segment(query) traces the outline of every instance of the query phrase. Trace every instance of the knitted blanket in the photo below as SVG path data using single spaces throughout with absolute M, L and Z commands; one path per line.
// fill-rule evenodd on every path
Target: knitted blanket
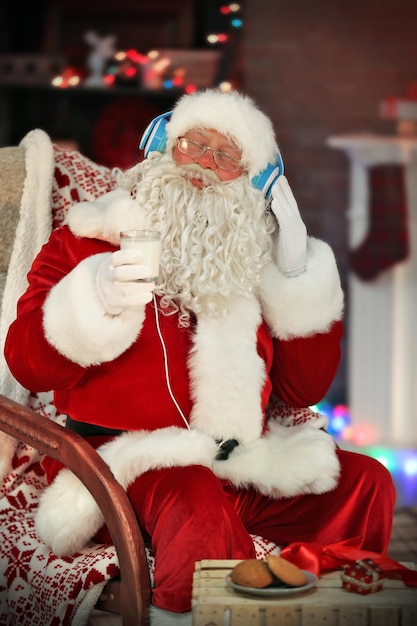
M 20 403 L 31 406 L 30 392 L 22 387 L 13 377 L 4 359 L 4 345 L 8 328 L 15 318 L 17 301 L 27 288 L 27 274 L 36 255 L 42 246 L 47 241 L 52 230 L 62 223 L 71 204 L 85 200 L 91 200 L 110 190 L 116 185 L 110 169 L 96 164 L 79 153 L 74 151 L 62 150 L 52 144 L 48 135 L 40 129 L 35 129 L 25 136 L 20 145 L 25 150 L 25 166 L 26 174 L 22 193 L 18 222 L 3 294 L 0 316 L 0 393 Z M 0 481 L 8 473 L 15 446 L 15 441 L 0 432 Z M 45 405 L 52 402 L 52 395 L 44 396 Z
M 37 536 L 34 529 L 34 518 L 40 495 L 46 485 L 46 479 L 40 464 L 41 457 L 36 450 L 20 443 L 13 458 L 13 469 L 6 478 L 0 491 L 0 626 L 84 626 L 88 624 L 89 616 L 107 581 L 119 573 L 118 560 L 114 547 L 110 544 L 92 545 L 70 557 L 56 557 Z M 266 555 L 279 552 L 275 544 L 253 535 L 257 558 L 263 559 Z M 148 547 L 146 551 L 151 580 L 154 567 L 154 556 Z M 45 409 L 39 404 L 38 408 L 42 413 Z M 57 422 L 63 417 L 58 415 Z
M 41 455 L 35 450 L 18 442 L 0 432 L 0 554 L 0 626 L 39 626 L 67 624 L 85 624 L 106 581 L 118 573 L 117 557 L 113 545 L 93 546 L 70 558 L 56 558 L 37 537 L 34 528 L 34 514 L 46 480 L 40 464 Z M 12 376 L 4 359 L 4 343 L 8 328 L 15 316 L 17 301 L 27 287 L 27 274 L 34 258 L 41 247 L 47 240 L 52 229 L 62 223 L 70 205 L 75 202 L 92 199 L 110 190 L 115 185 L 110 170 L 95 164 L 78 153 L 61 150 L 53 145 L 45 131 L 37 129 L 27 134 L 20 145 L 24 149 L 26 174 L 21 200 L 18 223 L 4 290 L 0 319 L 0 393 L 32 408 L 43 415 L 61 422 L 63 417 L 56 413 L 51 393 L 35 394 L 23 388 Z

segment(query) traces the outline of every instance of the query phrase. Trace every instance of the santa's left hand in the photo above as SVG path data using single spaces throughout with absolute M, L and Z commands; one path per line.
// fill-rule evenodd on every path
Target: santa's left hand
M 279 225 L 279 229 L 277 247 L 277 261 L 280 269 L 286 276 L 297 276 L 306 271 L 307 243 L 307 231 L 299 211 L 298 206 L 286 177 L 282 175 L 275 184 L 272 189 L 272 196 L 271 209 L 275 216 Z

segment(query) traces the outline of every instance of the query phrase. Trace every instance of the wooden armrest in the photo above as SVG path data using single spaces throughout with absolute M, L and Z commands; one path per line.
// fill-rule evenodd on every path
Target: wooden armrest
M 77 434 L 24 406 L 0 394 L 0 430 L 61 462 L 78 477 L 92 494 L 104 517 L 118 555 L 121 580 L 120 591 L 125 623 L 145 626 L 150 602 L 151 590 L 149 573 L 143 539 L 137 520 L 126 493 L 122 487 L 115 479 L 108 466 L 87 441 Z

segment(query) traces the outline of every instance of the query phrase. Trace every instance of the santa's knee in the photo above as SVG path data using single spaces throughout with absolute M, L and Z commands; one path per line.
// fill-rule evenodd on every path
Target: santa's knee
M 395 499 L 395 486 L 391 475 L 387 468 L 378 460 L 365 454 L 340 450 L 338 452 L 341 466 L 340 483 L 354 486 L 368 497 L 371 495 L 377 500 L 379 498 L 383 499 L 385 503 L 390 502 L 394 505 Z
M 220 508 L 225 497 L 220 481 L 209 468 L 198 465 L 169 468 L 166 472 L 162 487 L 175 498 L 176 509 L 180 503 L 185 516 L 189 517 L 199 511 L 211 510 L 212 512 Z

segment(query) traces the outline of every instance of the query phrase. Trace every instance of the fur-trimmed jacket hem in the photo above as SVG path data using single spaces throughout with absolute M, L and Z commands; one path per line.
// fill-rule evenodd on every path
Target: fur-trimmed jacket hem
M 216 460 L 218 445 L 212 437 L 193 429 L 189 430 L 173 427 L 158 430 L 126 433 L 103 445 L 98 452 L 107 463 L 115 477 L 125 489 L 139 476 L 147 471 L 166 467 L 200 465 L 210 468 L 221 479 L 229 480 L 238 487 L 245 488 L 253 487 L 265 495 L 275 498 L 328 492 L 336 486 L 339 474 L 339 465 L 333 440 L 328 434 L 313 425 L 309 424 L 288 428 L 273 422 L 264 437 L 247 444 L 239 444 L 226 460 Z M 90 493 L 69 469 L 60 472 L 52 483 L 43 493 L 35 520 L 36 533 L 59 555 L 71 554 L 82 549 L 103 524 L 103 516 Z

